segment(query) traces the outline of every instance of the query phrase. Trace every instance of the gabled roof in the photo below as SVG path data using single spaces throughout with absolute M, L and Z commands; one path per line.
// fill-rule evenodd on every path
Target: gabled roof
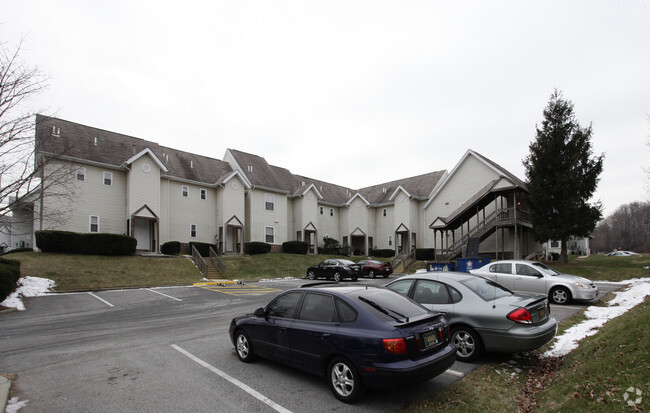
M 232 168 L 227 163 L 220 160 L 190 153 L 159 145 L 157 143 L 56 118 L 36 114 L 36 145 L 38 153 L 54 155 L 75 162 L 100 165 L 117 169 L 122 169 L 128 160 L 149 150 L 167 170 L 163 176 L 206 184 L 215 184 L 224 176 L 232 172 Z M 58 136 L 53 136 L 52 127 L 58 128 Z
M 296 186 L 295 184 L 296 180 L 289 170 L 271 165 L 262 157 L 233 149 L 228 150 L 253 188 L 258 187 L 260 188 L 274 190 L 291 194 Z
M 434 200 L 436 196 L 454 177 L 461 165 L 466 161 L 468 157 L 472 156 L 496 172 L 499 176 L 504 177 L 511 182 L 513 187 L 521 188 L 524 192 L 528 192 L 526 183 L 521 180 L 511 173 L 494 162 L 474 151 L 470 149 L 464 155 L 452 170 L 444 179 L 431 195 L 424 207 L 428 207 L 430 203 Z
M 445 170 L 420 175 L 393 181 L 360 189 L 359 191 L 372 205 L 379 205 L 390 204 L 399 188 L 411 197 L 418 200 L 423 200 L 427 199 L 435 187 L 439 184 L 440 180 L 445 176 Z

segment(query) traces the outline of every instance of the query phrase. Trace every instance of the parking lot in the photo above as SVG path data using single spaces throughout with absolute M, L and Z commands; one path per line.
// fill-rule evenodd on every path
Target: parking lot
M 28 403 L 20 412 L 53 411 L 207 411 L 213 410 L 242 411 L 385 411 L 396 411 L 429 393 L 434 392 L 461 378 L 475 368 L 476 364 L 456 362 L 449 371 L 424 384 L 387 392 L 371 390 L 354 406 L 342 404 L 333 397 L 324 380 L 265 360 L 246 365 L 237 359 L 227 333 L 229 323 L 233 316 L 254 311 L 280 292 L 309 282 L 297 279 L 238 284 L 234 283 L 208 283 L 191 286 L 58 294 L 25 299 L 26 312 L 3 312 L 0 316 L 2 327 L 3 356 L 0 362 L 0 372 L 18 374 L 15 396 Z M 583 308 L 586 303 L 552 308 L 553 315 L 560 320 Z M 358 281 L 376 286 L 386 284 L 386 279 L 364 279 Z

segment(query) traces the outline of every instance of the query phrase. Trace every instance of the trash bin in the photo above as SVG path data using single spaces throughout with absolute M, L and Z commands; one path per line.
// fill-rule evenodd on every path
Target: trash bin
M 490 262 L 490 257 L 477 257 L 475 258 L 460 258 L 456 259 L 457 269 L 460 272 L 469 272 L 470 270 L 480 268 Z
M 431 272 L 432 271 L 455 271 L 456 264 L 453 262 L 448 262 L 444 263 L 427 263 L 427 271 Z

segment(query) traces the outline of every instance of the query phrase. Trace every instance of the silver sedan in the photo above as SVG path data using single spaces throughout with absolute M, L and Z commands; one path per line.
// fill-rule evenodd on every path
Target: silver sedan
M 404 276 L 385 286 L 406 296 L 434 311 L 444 313 L 450 327 L 452 340 L 456 347 L 456 360 L 469 361 L 476 359 L 483 351 L 494 352 L 519 352 L 533 350 L 543 346 L 554 338 L 557 330 L 557 322 L 550 314 L 550 307 L 546 296 L 517 294 L 491 281 L 465 273 L 449 272 L 428 272 Z
M 540 262 L 523 260 L 504 260 L 490 263 L 478 269 L 470 270 L 471 274 L 487 278 L 496 282 L 515 292 L 539 293 L 548 295 L 551 301 L 556 304 L 566 304 L 574 300 L 595 300 L 598 296 L 598 288 L 593 282 L 586 278 L 568 274 L 563 274 Z

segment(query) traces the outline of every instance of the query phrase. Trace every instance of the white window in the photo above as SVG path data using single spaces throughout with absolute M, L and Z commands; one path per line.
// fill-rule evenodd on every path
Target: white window
M 274 195 L 272 194 L 265 194 L 265 210 L 270 211 L 274 211 L 274 203 L 275 205 L 274 199 Z
M 94 233 L 99 233 L 100 225 L 100 220 L 99 216 L 97 216 L 91 215 L 89 221 L 89 232 Z
M 200 189 L 200 199 L 202 200 L 206 200 L 207 198 L 207 193 L 206 189 Z
M 103 184 L 106 186 L 112 186 L 113 173 L 111 172 L 104 171 L 103 174 Z
M 190 237 L 192 238 L 196 238 L 197 234 L 197 225 L 195 224 L 190 224 Z
M 182 185 L 181 194 L 184 197 L 189 197 L 189 187 L 185 185 Z
M 85 182 L 86 178 L 86 168 L 84 167 L 80 167 L 76 169 L 75 173 L 75 177 L 76 181 L 83 182 Z
M 320 215 L 323 215 L 324 213 L 324 207 L 320 206 L 319 209 Z
M 60 137 L 60 128 L 55 126 L 52 126 L 52 136 L 56 137 Z
M 265 242 L 268 243 L 272 244 L 275 243 L 275 228 L 273 227 L 265 227 Z
M 390 235 L 388 237 L 388 245 L 389 247 L 393 245 L 393 237 L 394 236 Z
M 387 208 L 383 208 L 382 213 L 382 214 L 385 218 L 387 215 Z
M 334 216 L 334 212 L 333 208 L 330 208 L 329 213 L 329 215 L 333 217 Z

